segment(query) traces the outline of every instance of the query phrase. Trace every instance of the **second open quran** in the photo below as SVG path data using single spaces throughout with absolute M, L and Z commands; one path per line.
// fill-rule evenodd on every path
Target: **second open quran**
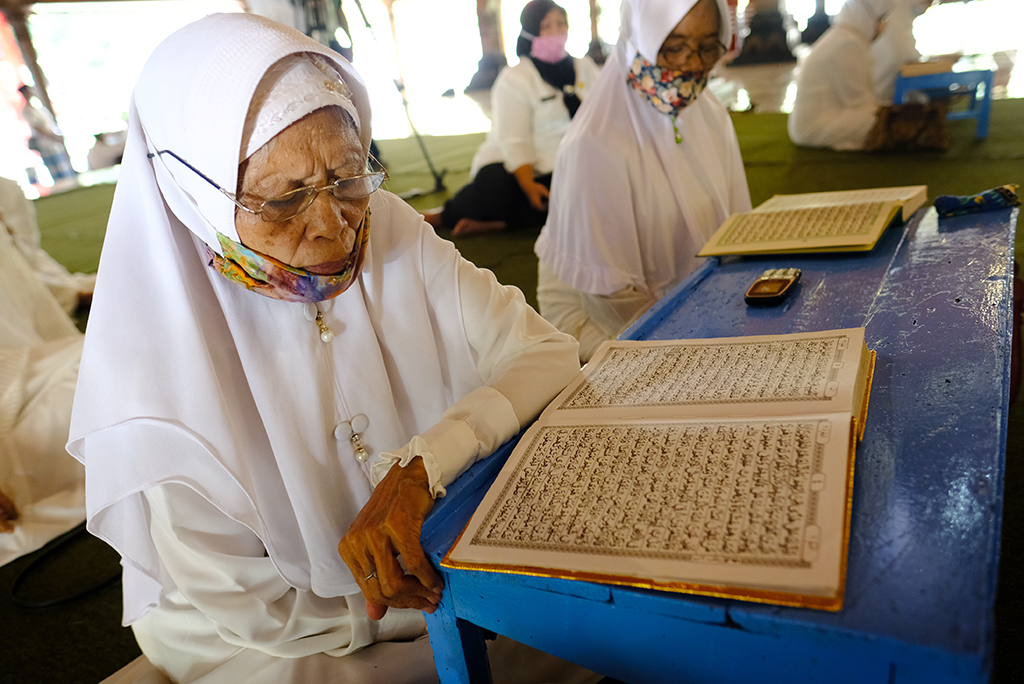
M 863 436 L 874 357 L 865 344 L 863 328 L 788 335 L 677 341 L 613 341 L 606 344 L 524 435 L 460 538 L 441 564 L 447 567 L 552 576 L 835 610 L 842 607 L 856 443 Z

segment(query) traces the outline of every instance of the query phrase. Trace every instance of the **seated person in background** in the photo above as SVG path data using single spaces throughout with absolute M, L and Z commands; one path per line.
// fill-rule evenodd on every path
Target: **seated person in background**
M 107 230 L 68 446 L 89 473 L 89 530 L 115 547 L 123 558 L 124 618 L 151 662 L 176 682 L 436 682 L 422 611 L 435 611 L 443 586 L 420 547 L 420 527 L 433 502 L 458 475 L 528 424 L 578 370 L 577 344 L 536 315 L 519 292 L 466 261 L 410 207 L 380 187 L 387 174 L 370 166 L 371 114 L 366 86 L 343 57 L 294 30 L 253 14 L 213 14 L 175 32 L 156 48 L 143 69 L 129 105 L 128 140 Z M 522 675 L 542 663 L 555 665 L 535 681 L 593 681 L 596 675 L 533 651 L 497 674 Z
M 872 69 L 875 97 L 882 103 L 892 102 L 896 77 L 904 64 L 920 61 L 921 55 L 916 46 L 916 41 L 913 31 L 913 22 L 933 4 L 934 0 L 893 0 L 892 12 L 887 16 L 885 30 L 871 45 Z
M 0 178 L 0 222 L 6 229 L 4 239 L 11 239 L 28 263 L 34 273 L 50 290 L 53 295 L 68 314 L 73 314 L 79 306 L 88 304 L 95 284 L 95 274 L 69 273 L 65 267 L 50 256 L 41 246 L 41 235 L 37 224 L 35 208 L 25 196 L 19 184 L 11 179 Z
M 523 10 L 521 17 L 522 32 L 517 43 L 518 65 L 500 71 L 491 91 L 491 130 L 472 161 L 472 180 L 447 201 L 441 213 L 429 213 L 424 217 L 432 226 L 451 228 L 455 236 L 512 228 L 543 225 L 546 216 L 551 178 L 557 147 L 583 97 L 589 94 L 598 74 L 598 66 L 588 57 L 575 59 L 564 50 L 569 26 L 565 10 L 550 0 L 532 0 Z
M 728 111 L 706 86 L 710 70 L 725 52 L 732 36 L 726 0 L 623 0 L 621 36 L 587 101 L 583 104 L 561 146 L 555 167 L 550 214 L 535 247 L 539 260 L 538 300 L 542 316 L 581 341 L 581 359 L 587 361 L 601 341 L 616 337 L 632 321 L 696 268 L 701 260 L 694 256 L 729 214 L 751 210 L 751 204 L 738 142 Z
M 871 46 L 884 30 L 884 18 L 890 10 L 893 0 L 847 0 L 831 26 L 814 44 L 802 66 L 796 80 L 797 91 L 793 109 L 788 118 L 788 132 L 794 144 L 812 147 L 827 147 L 838 150 L 862 150 L 876 120 L 876 115 L 881 103 L 875 94 L 872 70 Z
M 48 540 L 80 523 L 84 516 L 84 470 L 65 450 L 83 341 L 82 334 L 19 250 L 4 223 L 0 221 L 0 491 L 0 529 L 9 528 L 20 508 L 19 534 L 0 538 L 0 565 L 41 546 Z
M 5 533 L 13 531 L 14 527 L 13 522 L 18 519 L 19 514 L 16 506 L 12 500 L 0 489 L 0 533 Z

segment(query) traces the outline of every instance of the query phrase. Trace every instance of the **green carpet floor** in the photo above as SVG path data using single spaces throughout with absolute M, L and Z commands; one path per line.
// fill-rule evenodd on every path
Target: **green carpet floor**
M 975 141 L 973 120 L 950 122 L 955 144 L 948 152 L 875 155 L 800 149 L 789 143 L 783 114 L 736 113 L 733 117 L 742 151 L 753 203 L 757 205 L 774 194 L 918 184 L 928 185 L 930 199 L 940 194 L 968 194 L 1008 182 L 1024 183 L 1024 99 L 993 102 L 990 136 L 984 141 Z M 31 612 L 0 598 L 0 624 L 4 624 L 0 682 L 97 682 L 139 654 L 130 631 L 120 627 L 120 588 L 110 587 L 72 605 Z M 1024 682 L 1024 659 L 1020 653 L 1024 635 L 1019 616 L 1024 613 L 1024 545 L 1021 530 L 1024 524 L 1024 400 L 1010 409 L 999 591 L 996 603 L 996 643 L 992 682 Z M 87 187 L 36 201 L 44 248 L 72 270 L 93 271 L 97 265 L 113 185 Z M 520 287 L 535 305 L 536 260 L 531 249 L 540 228 L 453 240 L 466 258 L 493 271 L 500 281 Z M 55 563 L 31 590 L 40 593 L 62 592 L 116 567 L 116 554 L 91 538 L 76 545 L 74 557 Z M 397 193 L 434 188 L 435 182 L 414 139 L 380 142 L 381 155 L 392 176 L 387 188 Z M 444 181 L 450 193 L 468 181 L 470 161 L 484 135 L 423 138 L 436 169 L 447 171 Z M 0 568 L 0 592 L 5 598 L 18 571 L 32 559 L 31 555 Z M 422 211 L 441 205 L 448 193 L 412 197 L 410 203 Z

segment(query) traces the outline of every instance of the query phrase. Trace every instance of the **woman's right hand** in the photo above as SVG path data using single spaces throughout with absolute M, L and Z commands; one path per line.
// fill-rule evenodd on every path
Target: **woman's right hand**
M 388 607 L 418 609 L 432 614 L 440 600 L 443 582 L 434 571 L 421 548 L 419 538 L 423 520 L 433 505 L 427 474 L 420 457 L 415 457 L 405 468 L 394 465 L 375 489 L 339 544 L 339 553 L 352 572 L 367 602 L 367 613 L 374 620 L 382 619 Z M 400 555 L 405 567 L 397 561 Z
M 514 175 L 519 185 L 530 202 L 531 206 L 540 211 L 547 211 L 550 192 L 548 188 L 542 184 L 535 181 L 533 177 L 533 171 L 532 166 L 527 164 L 521 166 L 515 170 Z
M 547 210 L 550 193 L 549 189 L 542 184 L 532 181 L 528 187 L 524 187 L 523 189 L 532 206 L 537 209 L 543 211 Z
M 3 491 L 0 491 L 0 532 L 9 532 L 13 530 L 13 521 L 17 520 L 19 516 L 17 509 L 13 501 L 5 495 Z

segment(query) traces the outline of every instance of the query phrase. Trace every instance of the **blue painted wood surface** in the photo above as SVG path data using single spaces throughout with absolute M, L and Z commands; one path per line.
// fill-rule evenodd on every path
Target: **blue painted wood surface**
M 906 226 L 890 228 L 871 253 L 744 258 L 728 257 L 708 262 L 623 334 L 632 339 L 675 339 L 783 333 L 866 326 L 868 346 L 878 352 L 866 433 L 857 454 L 845 608 L 834 613 L 570 581 L 481 572 L 443 570 L 446 586 L 440 609 L 427 620 L 442 683 L 482 682 L 477 626 L 503 634 L 632 684 L 694 682 L 985 682 L 991 667 L 994 598 L 997 580 L 1009 381 L 1014 209 L 940 220 L 932 209 L 918 212 Z M 470 469 L 435 507 L 424 528 L 423 544 L 434 561 L 439 561 L 460 532 L 512 448 L 508 446 Z M 790 266 L 803 269 L 799 290 L 778 308 L 753 309 L 743 303 L 745 289 L 764 269 Z
M 915 76 L 905 76 L 898 74 L 895 81 L 893 103 L 898 105 L 903 103 L 911 92 L 921 91 L 934 98 L 968 94 L 968 103 L 966 109 L 953 109 L 946 114 L 948 119 L 976 118 L 976 139 L 985 139 L 988 134 L 991 105 L 991 94 L 994 73 L 988 69 L 944 72 Z

